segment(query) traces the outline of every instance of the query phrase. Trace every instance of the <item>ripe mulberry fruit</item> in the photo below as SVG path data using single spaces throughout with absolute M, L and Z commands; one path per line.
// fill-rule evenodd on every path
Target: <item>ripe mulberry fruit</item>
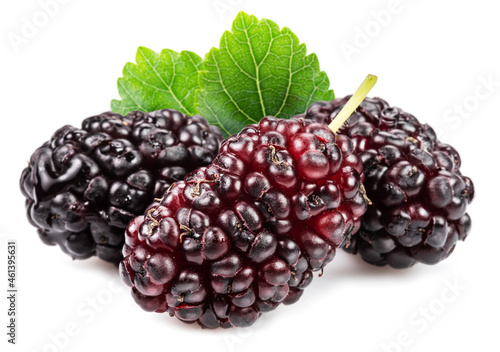
M 429 264 L 435 264 L 448 257 L 453 251 L 458 240 L 464 240 L 470 231 L 471 220 L 466 211 L 474 196 L 474 187 L 471 179 L 462 175 L 460 171 L 461 160 L 457 151 L 450 145 L 440 142 L 432 128 L 426 124 L 422 124 L 412 115 L 396 107 L 390 107 L 386 101 L 378 98 L 367 98 L 350 118 L 340 131 L 351 138 L 364 164 L 365 186 L 368 197 L 373 203 L 363 218 L 361 229 L 344 245 L 347 251 L 355 254 L 359 253 L 365 261 L 378 266 L 390 265 L 395 268 L 407 268 L 418 262 Z M 317 102 L 310 106 L 305 116 L 313 121 L 329 124 L 346 103 L 349 97 L 328 102 Z
M 125 239 L 124 258 L 120 265 L 121 278 L 131 287 L 134 299 L 144 310 L 170 314 L 185 322 L 192 323 L 197 322 L 205 328 L 250 326 L 262 313 L 275 309 L 280 303 L 289 304 L 299 300 L 304 288 L 312 281 L 312 271 L 320 270 L 333 259 L 336 250 L 351 233 L 359 228 L 361 219 L 367 207 L 361 185 L 362 163 L 348 137 L 332 133 L 327 126 L 299 118 L 285 120 L 266 116 L 257 124 L 248 126 L 238 134 L 227 139 L 212 164 L 188 174 L 183 182 L 178 182 L 167 191 L 160 202 L 153 203 L 142 216 L 136 217 L 127 228 Z
M 25 197 L 28 219 L 38 230 L 39 235 L 43 242 L 50 245 L 58 244 L 64 252 L 76 259 L 83 259 L 96 255 L 106 261 L 119 263 L 124 242 L 124 230 L 131 219 L 142 213 L 155 197 L 161 197 L 169 186 L 175 181 L 182 180 L 186 173 L 211 162 L 217 153 L 222 139 L 220 129 L 210 125 L 200 116 L 189 117 L 175 110 L 160 110 L 152 113 L 134 112 L 124 116 L 112 113 L 106 113 L 85 119 L 80 129 L 72 126 L 65 126 L 55 132 L 52 138 L 35 151 L 21 177 L 20 186 Z

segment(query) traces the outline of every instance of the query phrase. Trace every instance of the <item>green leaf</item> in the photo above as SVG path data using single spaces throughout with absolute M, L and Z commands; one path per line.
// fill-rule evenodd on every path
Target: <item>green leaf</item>
M 233 23 L 231 32 L 226 31 L 221 38 L 219 48 L 212 48 L 203 61 L 203 68 L 200 74 L 201 89 L 198 93 L 198 112 L 211 123 L 221 128 L 226 136 L 239 132 L 246 125 L 257 122 L 263 117 L 269 115 L 284 118 L 288 118 L 304 112 L 311 103 L 320 100 L 334 100 L 333 90 L 329 90 L 330 82 L 325 72 L 320 71 L 318 59 L 315 54 L 306 55 L 306 44 L 300 44 L 299 39 L 287 28 L 280 29 L 276 23 L 266 19 L 258 21 L 256 17 L 240 12 Z
M 111 105 L 111 110 L 122 115 L 134 110 L 153 111 L 166 108 L 175 109 L 192 116 L 195 112 L 196 92 L 199 88 L 199 71 L 203 60 L 193 52 L 183 51 L 179 53 L 168 49 L 162 50 L 160 54 L 144 47 L 139 47 L 136 56 L 136 64 L 127 63 L 123 70 L 123 77 L 118 79 L 118 90 L 122 100 L 112 100 Z

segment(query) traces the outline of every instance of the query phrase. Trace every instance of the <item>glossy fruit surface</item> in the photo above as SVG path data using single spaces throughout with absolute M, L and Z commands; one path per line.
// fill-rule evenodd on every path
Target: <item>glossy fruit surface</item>
M 62 250 L 75 259 L 83 259 L 96 255 L 106 261 L 117 263 L 123 258 L 121 253 L 124 241 L 124 230 L 130 220 L 143 212 L 155 197 L 161 197 L 172 183 L 182 179 L 187 172 L 210 163 L 218 151 L 222 137 L 218 128 L 211 126 L 200 116 L 189 117 L 175 110 L 162 110 L 151 113 L 134 112 L 124 116 L 112 113 L 106 113 L 85 119 L 81 128 L 66 125 L 54 133 L 50 141 L 45 143 L 32 154 L 28 167 L 23 171 L 20 181 L 20 187 L 26 199 L 26 208 L 29 221 L 36 227 L 43 242 L 50 245 L 59 245 Z
M 471 220 L 466 211 L 474 196 L 474 187 L 470 178 L 462 175 L 460 171 L 461 161 L 458 152 L 451 146 L 439 141 L 433 129 L 429 126 L 421 123 L 412 115 L 396 107 L 390 107 L 386 101 L 378 98 L 366 98 L 341 130 L 351 138 L 364 164 L 365 186 L 368 197 L 372 202 L 363 218 L 361 229 L 344 245 L 347 251 L 361 256 L 365 261 L 378 266 L 389 265 L 395 268 L 407 268 L 418 262 L 429 264 L 435 264 L 448 257 L 453 251 L 457 242 L 466 238 L 470 231 Z M 331 102 L 318 102 L 309 107 L 306 117 L 318 122 L 328 124 L 338 114 L 349 98 L 345 97 Z
M 362 165 L 349 138 L 334 134 L 324 125 L 299 118 L 287 120 L 265 117 L 256 125 L 251 125 L 226 140 L 212 164 L 188 174 L 183 182 L 178 182 L 167 191 L 160 202 L 152 204 L 142 216 L 135 218 L 128 226 L 123 260 L 120 266 L 123 279 L 132 289 L 132 294 L 137 303 L 146 311 L 167 312 L 185 322 L 197 322 L 205 328 L 250 326 L 261 313 L 272 310 L 281 303 L 290 304 L 298 300 L 312 279 L 312 272 L 321 269 L 334 258 L 336 249 L 359 228 L 361 217 L 366 210 L 366 202 L 360 189 Z

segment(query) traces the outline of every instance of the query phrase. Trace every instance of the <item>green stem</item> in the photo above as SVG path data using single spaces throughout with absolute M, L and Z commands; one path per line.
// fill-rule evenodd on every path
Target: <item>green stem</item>
M 361 103 L 365 98 L 369 92 L 377 82 L 377 76 L 369 74 L 362 83 L 351 98 L 348 101 L 343 108 L 329 125 L 328 127 L 335 133 L 340 129 L 351 115 Z

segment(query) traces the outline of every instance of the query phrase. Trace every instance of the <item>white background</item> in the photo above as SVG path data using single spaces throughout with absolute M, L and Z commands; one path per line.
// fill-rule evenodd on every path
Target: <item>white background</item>
M 499 9 L 493 0 L 464 1 L 400 0 L 395 9 L 390 0 L 340 1 L 253 1 L 248 0 L 130 1 L 67 0 L 33 37 L 16 47 L 9 40 L 9 33 L 20 35 L 24 17 L 31 21 L 42 10 L 38 0 L 10 1 L 0 4 L 1 173 L 0 230 L 3 238 L 17 238 L 19 249 L 19 331 L 17 351 L 148 351 L 251 351 L 266 350 L 384 351 L 384 345 L 390 351 L 499 351 L 498 319 L 500 315 L 498 201 L 498 163 L 500 76 Z M 412 113 L 438 130 L 442 139 L 456 146 L 462 156 L 463 172 L 474 180 L 477 195 L 469 211 L 473 219 L 472 233 L 465 243 L 459 243 L 453 255 L 446 261 L 435 266 L 418 265 L 406 271 L 371 267 L 359 259 L 340 252 L 321 278 L 316 278 L 297 304 L 279 309 L 264 316 L 251 329 L 203 330 L 168 317 L 141 311 L 120 281 L 115 268 L 97 260 L 73 261 L 58 249 L 43 245 L 25 217 L 18 179 L 31 153 L 58 128 L 65 124 L 78 125 L 83 118 L 108 110 L 110 99 L 118 98 L 116 83 L 124 64 L 135 59 L 136 48 L 141 45 L 159 51 L 163 48 L 194 51 L 202 55 L 214 46 L 240 10 L 291 28 L 312 52 L 316 53 L 338 97 L 352 93 L 367 73 L 378 74 L 379 82 L 371 94 L 380 96 Z M 1 298 L 0 307 L 0 351 L 6 347 L 6 299 Z M 0 257 L 0 286 L 2 298 L 6 288 L 6 249 L 3 241 Z M 69 325 L 76 329 L 77 336 L 65 338 L 60 334 Z M 342 48 L 351 45 L 357 52 L 351 55 L 345 54 Z M 452 111 L 458 106 L 465 106 L 462 116 Z M 58 337 L 60 347 L 56 348 L 51 339 Z

